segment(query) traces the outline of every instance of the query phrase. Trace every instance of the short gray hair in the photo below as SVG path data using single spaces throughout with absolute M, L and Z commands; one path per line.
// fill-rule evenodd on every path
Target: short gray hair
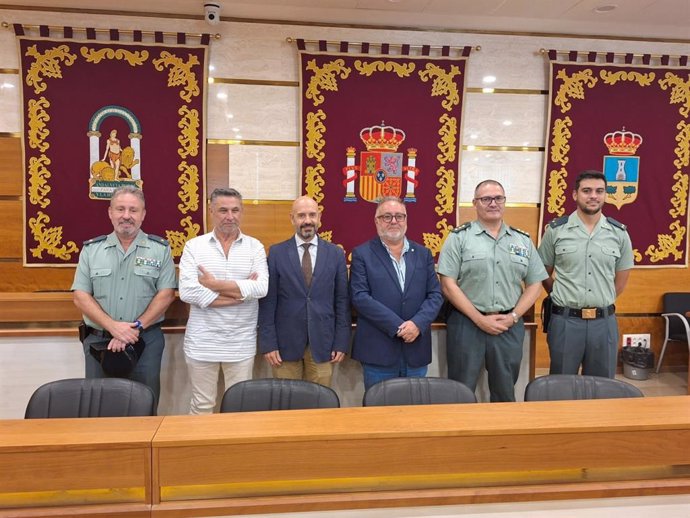
M 110 205 L 112 206 L 114 200 L 118 197 L 122 195 L 129 194 L 133 195 L 139 199 L 145 208 L 145 197 L 143 191 L 137 187 L 130 184 L 126 184 L 115 189 L 112 193 L 110 201 Z
M 233 197 L 237 198 L 242 202 L 242 196 L 240 192 L 233 188 L 215 188 L 212 192 L 210 196 L 210 203 L 214 202 L 218 197 Z

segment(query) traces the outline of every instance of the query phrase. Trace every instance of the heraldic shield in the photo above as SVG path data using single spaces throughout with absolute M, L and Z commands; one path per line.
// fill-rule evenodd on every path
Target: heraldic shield
M 389 196 L 400 197 L 402 186 L 402 168 L 403 154 L 377 151 L 367 151 L 361 153 L 360 158 L 363 168 L 360 181 L 360 194 L 363 199 L 371 202 L 375 202 L 383 197 Z
M 603 171 L 607 181 L 607 196 L 606 201 L 620 209 L 623 205 L 632 203 L 637 199 L 640 170 L 640 157 L 634 156 L 638 148 L 643 142 L 642 137 L 638 134 L 628 131 L 623 130 L 606 134 L 603 140 L 609 151 L 610 155 L 603 156 Z

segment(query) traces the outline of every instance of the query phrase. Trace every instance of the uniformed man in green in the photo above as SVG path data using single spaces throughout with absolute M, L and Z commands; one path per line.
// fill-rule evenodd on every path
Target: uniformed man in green
M 541 281 L 547 278 L 547 273 L 528 234 L 506 224 L 503 220 L 506 198 L 502 185 L 494 180 L 484 180 L 475 187 L 473 202 L 477 216 L 477 220 L 462 225 L 451 232 L 441 251 L 438 266 L 443 293 L 453 307 L 447 321 L 447 351 L 448 377 L 461 382 L 474 390 L 483 364 L 487 370 L 491 401 L 515 401 L 514 386 L 519 374 L 525 331 L 522 315 L 532 307 L 541 292 Z
M 614 304 L 616 297 L 623 292 L 633 265 L 633 252 L 630 238 L 624 225 L 601 214 L 606 198 L 606 179 L 602 172 L 585 170 L 577 178 L 573 195 L 577 207 L 575 212 L 552 221 L 547 227 L 539 248 L 539 253 L 550 276 L 543 283 L 552 300 L 552 314 L 547 333 L 551 361 L 550 374 L 577 374 L 582 365 L 582 374 L 614 378 L 616 372 L 618 343 L 618 330 Z
M 144 347 L 143 352 L 130 376 L 134 380 L 144 383 L 153 390 L 157 400 L 160 392 L 160 367 L 164 344 L 164 337 L 160 325 L 166 310 L 173 300 L 176 286 L 175 270 L 169 245 L 164 239 L 139 230 L 146 214 L 143 191 L 133 186 L 124 186 L 113 191 L 108 212 L 114 230 L 111 234 L 100 236 L 85 242 L 81 252 L 72 287 L 74 303 L 83 314 L 88 333 L 83 342 L 86 378 L 106 377 L 100 364 L 91 352 L 91 345 L 107 343 L 107 349 L 116 352 L 123 351 L 127 344 L 133 344 L 143 337 Z

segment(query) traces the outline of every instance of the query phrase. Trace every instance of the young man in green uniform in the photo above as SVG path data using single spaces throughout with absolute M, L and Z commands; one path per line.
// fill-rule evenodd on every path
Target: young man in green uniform
M 123 351 L 128 344 L 134 344 L 142 337 L 145 344 L 142 354 L 130 376 L 134 380 L 147 384 L 153 391 L 158 401 L 160 389 L 160 367 L 164 344 L 164 337 L 160 325 L 166 310 L 173 300 L 176 286 L 175 270 L 168 242 L 157 236 L 144 234 L 140 229 L 146 213 L 143 191 L 131 186 L 117 188 L 113 193 L 108 211 L 114 230 L 111 234 L 97 237 L 84 242 L 72 287 L 74 303 L 83 314 L 88 333 L 83 342 L 86 378 L 106 377 L 103 369 L 90 350 L 92 345 L 107 343 L 107 349 L 116 352 Z
M 486 180 L 476 186 L 473 202 L 478 217 L 474 222 L 464 224 L 452 231 L 445 242 L 440 255 L 438 266 L 443 293 L 454 308 L 447 320 L 447 345 L 448 377 L 462 382 L 474 391 L 483 363 L 487 369 L 491 401 L 515 401 L 514 386 L 519 374 L 525 330 L 522 315 L 532 307 L 541 292 L 541 281 L 547 278 L 547 273 L 528 234 L 504 223 L 503 218 L 506 199 L 504 189 L 498 181 Z
M 633 250 L 626 226 L 601 214 L 606 198 L 606 178 L 599 171 L 584 171 L 577 178 L 573 195 L 577 208 L 572 214 L 553 220 L 547 227 L 539 248 L 539 253 L 550 276 L 543 283 L 553 302 L 552 314 L 547 333 L 551 361 L 550 374 L 577 374 L 582 365 L 582 374 L 614 378 L 616 372 L 618 343 L 618 331 L 614 302 L 624 289 L 633 265 Z

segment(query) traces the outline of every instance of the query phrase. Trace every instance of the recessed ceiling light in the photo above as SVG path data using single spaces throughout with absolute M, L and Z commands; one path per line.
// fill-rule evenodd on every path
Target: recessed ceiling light
M 601 14 L 610 12 L 616 10 L 618 6 L 615 4 L 608 4 L 600 6 L 593 8 L 593 12 L 597 14 Z
M 504 126 L 510 126 L 512 125 L 512 121 L 508 120 L 504 120 L 503 123 Z
M 228 98 L 227 93 L 223 92 L 219 92 L 218 94 L 217 92 L 217 98 L 222 100 L 226 100 Z
M 470 138 L 476 140 L 478 138 L 478 134 L 474 133 L 473 132 L 470 136 Z
M 487 84 L 494 83 L 496 80 L 496 76 L 491 75 L 487 75 L 482 78 L 483 83 Z

